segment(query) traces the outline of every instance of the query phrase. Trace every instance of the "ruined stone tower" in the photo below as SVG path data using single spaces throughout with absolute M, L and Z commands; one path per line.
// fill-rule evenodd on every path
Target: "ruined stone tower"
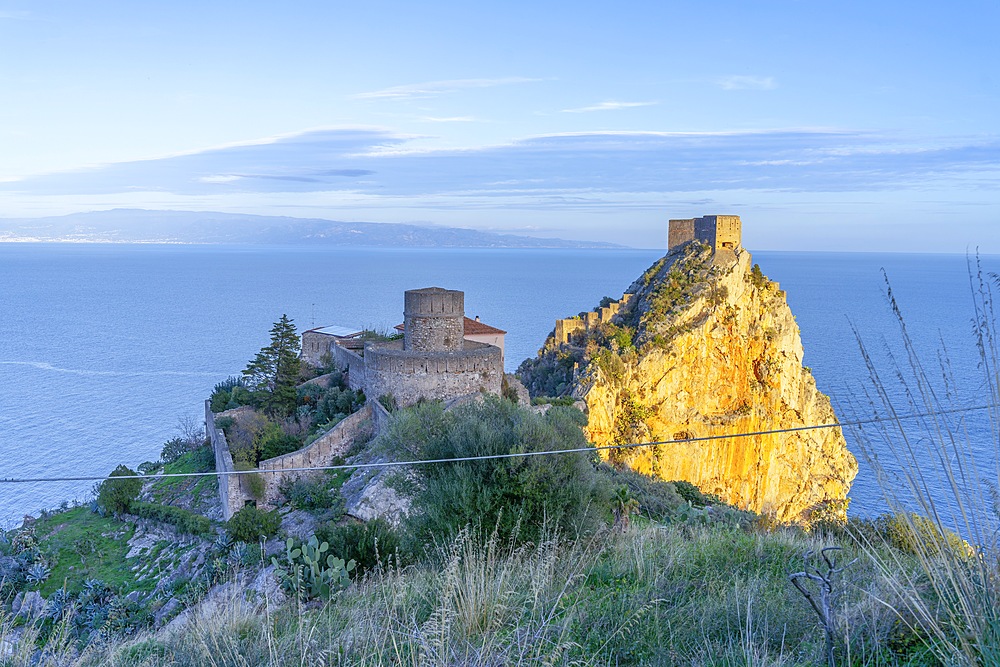
M 731 215 L 714 215 L 691 219 L 669 220 L 668 249 L 672 250 L 688 242 L 697 240 L 710 245 L 715 253 L 723 250 L 734 251 L 741 246 L 741 221 L 739 216 Z
M 404 294 L 404 350 L 425 351 L 463 350 L 464 326 L 464 292 L 429 286 L 429 288 L 407 290 Z

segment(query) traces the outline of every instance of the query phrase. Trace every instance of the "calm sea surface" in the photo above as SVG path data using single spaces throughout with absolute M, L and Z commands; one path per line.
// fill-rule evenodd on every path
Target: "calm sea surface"
M 0 244 L 0 477 L 50 477 L 106 474 L 121 462 L 133 466 L 157 458 L 163 442 L 178 434 L 180 419 L 201 420 L 201 404 L 217 381 L 238 373 L 267 341 L 271 324 L 286 312 L 301 329 L 330 324 L 387 329 L 402 321 L 403 290 L 434 285 L 465 291 L 467 315 L 507 330 L 507 367 L 512 372 L 521 360 L 536 353 L 556 318 L 591 309 L 605 295 L 616 297 L 663 252 L 643 250 L 430 250 L 215 246 Z M 885 302 L 882 267 L 889 275 L 913 337 L 932 363 L 940 340 L 948 341 L 950 362 L 970 404 L 977 400 L 976 358 L 971 336 L 972 311 L 965 256 L 756 252 L 754 258 L 770 278 L 780 282 L 801 329 L 806 359 L 821 390 L 830 395 L 844 420 L 852 397 L 863 405 L 867 376 L 851 326 L 852 322 L 880 360 L 899 335 Z M 0 526 L 68 499 L 88 497 L 91 482 L 17 485 L 0 484 Z M 852 512 L 864 514 L 881 510 L 880 495 L 864 463 L 852 492 Z M 986 269 L 1000 272 L 1000 257 L 984 258 Z M 983 456 L 992 450 L 985 432 Z

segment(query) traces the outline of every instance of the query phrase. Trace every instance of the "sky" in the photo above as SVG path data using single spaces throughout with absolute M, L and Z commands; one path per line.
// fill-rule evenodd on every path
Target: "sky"
M 786 1 L 718 2 L 383 2 L 124 2 L 0 0 L 0 217 L 36 217 L 118 207 L 248 213 L 356 221 L 433 224 L 659 248 L 665 244 L 667 219 L 715 214 L 741 214 L 745 245 L 751 249 L 952 252 L 1000 252 L 1000 45 L 1000 2 Z

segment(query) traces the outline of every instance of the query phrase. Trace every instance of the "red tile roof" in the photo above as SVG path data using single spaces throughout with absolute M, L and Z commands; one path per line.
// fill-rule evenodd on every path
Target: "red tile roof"
M 475 335 L 485 335 L 506 334 L 507 332 L 467 317 L 464 317 L 464 336 Z M 405 330 L 404 324 L 399 324 L 394 327 L 396 330 L 403 331 Z

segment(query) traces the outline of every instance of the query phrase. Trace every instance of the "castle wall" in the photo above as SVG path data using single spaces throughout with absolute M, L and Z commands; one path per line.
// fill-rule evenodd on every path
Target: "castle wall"
M 580 317 L 569 318 L 556 320 L 553 336 L 556 345 L 568 343 L 574 334 L 594 328 L 600 323 L 609 323 L 619 313 L 622 307 L 628 304 L 633 295 L 625 292 L 620 300 L 612 302 L 609 305 L 587 313 Z
M 668 222 L 668 250 L 672 250 L 676 247 L 695 239 L 695 219 L 675 219 Z
M 465 340 L 463 350 L 417 351 L 406 349 L 398 340 L 386 343 L 370 343 L 365 346 L 364 357 L 367 386 L 364 391 L 370 400 L 376 400 L 383 395 L 391 394 L 400 406 L 412 405 L 422 398 L 433 400 L 453 398 L 482 391 L 500 395 L 503 372 L 501 349 L 488 345 Z
M 741 222 L 739 216 L 725 215 L 718 215 L 714 216 L 706 216 L 694 220 L 696 239 L 710 245 L 715 252 L 723 249 L 734 250 L 741 246 Z
M 505 334 L 494 334 L 469 334 L 464 336 L 465 340 L 494 346 L 501 350 L 501 362 L 504 358 L 505 338 Z
M 363 357 L 355 351 L 343 344 L 333 345 L 333 358 L 338 368 L 346 371 L 348 375 L 347 380 L 348 387 L 352 390 L 357 391 L 365 391 L 366 383 L 366 378 L 365 363 Z
M 556 320 L 554 337 L 556 344 L 564 344 L 569 342 L 571 335 L 579 331 L 585 330 L 585 325 L 584 321 L 578 318 L 569 318 Z
M 205 415 L 206 429 L 213 451 L 215 459 L 215 470 L 221 474 L 217 476 L 218 489 L 222 510 L 223 520 L 228 520 L 238 511 L 244 507 L 251 497 L 243 491 L 240 481 L 240 475 L 234 474 L 235 468 L 228 444 L 224 432 L 215 426 L 215 415 L 211 412 L 211 401 L 205 400 Z
M 279 488 L 285 483 L 307 474 L 315 474 L 307 471 L 293 470 L 298 468 L 330 466 L 335 457 L 343 456 L 357 439 L 370 437 L 372 430 L 372 408 L 368 405 L 344 419 L 322 436 L 302 449 L 277 457 L 261 461 L 258 465 L 265 483 L 265 495 L 262 505 L 266 508 L 276 507 L 284 500 Z
M 314 366 L 320 366 L 322 357 L 326 354 L 333 354 L 333 348 L 335 344 L 335 337 L 328 334 L 321 333 L 316 331 L 304 331 L 301 337 L 301 358 L 308 363 Z
M 421 351 L 462 350 L 464 335 L 464 292 L 437 288 L 425 288 L 406 291 L 404 295 L 404 346 L 406 350 Z

